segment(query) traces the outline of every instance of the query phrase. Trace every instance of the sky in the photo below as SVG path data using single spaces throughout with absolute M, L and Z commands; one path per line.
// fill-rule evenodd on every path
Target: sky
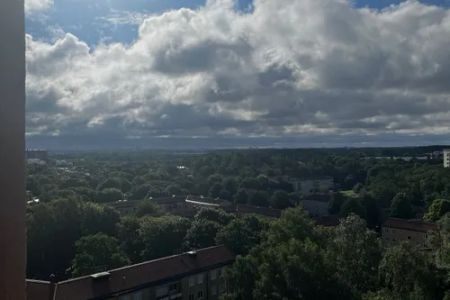
M 450 144 L 450 4 L 450 0 L 405 1 L 395 0 L 170 0 L 26 0 L 27 62 L 27 146 L 53 149 L 174 148 L 295 147 L 386 146 L 441 144 Z

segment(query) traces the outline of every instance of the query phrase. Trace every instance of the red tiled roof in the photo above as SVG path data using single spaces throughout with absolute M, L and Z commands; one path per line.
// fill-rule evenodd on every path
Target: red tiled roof
M 68 280 L 56 284 L 55 295 L 55 300 L 69 300 L 92 299 L 105 296 L 132 290 L 138 287 L 154 284 L 174 278 L 181 277 L 196 273 L 216 267 L 231 264 L 234 260 L 234 254 L 224 246 L 217 246 L 199 250 L 193 255 L 186 253 L 163 258 L 150 261 L 109 271 L 105 279 L 95 279 L 91 276 L 87 276 Z M 30 297 L 29 300 L 41 300 L 41 298 Z
M 159 205 L 163 205 L 172 204 L 181 203 L 185 202 L 186 197 L 181 197 L 178 196 L 174 197 L 164 197 L 152 198 L 152 201 L 157 204 Z
M 383 227 L 397 228 L 400 229 L 416 231 L 423 232 L 433 231 L 438 230 L 438 226 L 436 224 L 432 223 L 424 222 L 420 220 L 408 220 L 396 218 L 388 218 L 383 225 Z
M 312 218 L 318 226 L 319 225 L 327 227 L 338 226 L 340 223 L 339 217 L 332 215 L 329 216 L 324 216 L 316 217 L 312 217 Z

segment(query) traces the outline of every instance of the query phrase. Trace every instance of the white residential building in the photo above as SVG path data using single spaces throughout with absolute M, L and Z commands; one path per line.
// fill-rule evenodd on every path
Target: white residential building
M 443 164 L 445 168 L 450 168 L 450 149 L 444 149 L 443 152 Z

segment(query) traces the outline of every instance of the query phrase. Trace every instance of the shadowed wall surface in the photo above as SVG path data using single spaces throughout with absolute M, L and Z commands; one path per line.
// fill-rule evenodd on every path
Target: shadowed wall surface
M 0 137 L 0 267 L 0 300 L 25 300 L 25 259 L 26 255 L 25 218 L 24 134 L 25 68 L 24 4 L 23 0 L 0 0 L 0 7 Z

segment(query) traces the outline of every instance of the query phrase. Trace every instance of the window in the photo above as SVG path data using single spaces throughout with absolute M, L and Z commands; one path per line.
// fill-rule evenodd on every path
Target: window
M 195 276 L 190 276 L 189 279 L 189 287 L 191 287 L 195 286 Z
M 211 285 L 210 292 L 211 290 L 211 295 L 215 296 L 216 294 L 217 296 L 217 285 Z
M 202 284 L 203 282 L 203 274 L 198 274 L 197 277 L 197 284 Z
M 143 291 L 139 291 L 134 293 L 133 292 L 132 300 L 143 300 Z
M 156 292 L 156 297 L 160 297 L 164 296 L 168 294 L 168 286 L 159 286 L 161 287 L 157 287 Z
M 172 293 L 176 293 L 180 291 L 180 287 L 179 283 L 173 283 L 169 285 L 169 292 Z
M 210 272 L 210 278 L 211 280 L 215 280 L 217 277 L 217 270 L 213 270 L 211 271 Z
M 197 294 L 197 298 L 199 299 L 203 299 L 203 291 L 199 291 Z
M 189 296 L 189 300 L 194 300 L 195 297 L 194 294 L 190 294 Z

